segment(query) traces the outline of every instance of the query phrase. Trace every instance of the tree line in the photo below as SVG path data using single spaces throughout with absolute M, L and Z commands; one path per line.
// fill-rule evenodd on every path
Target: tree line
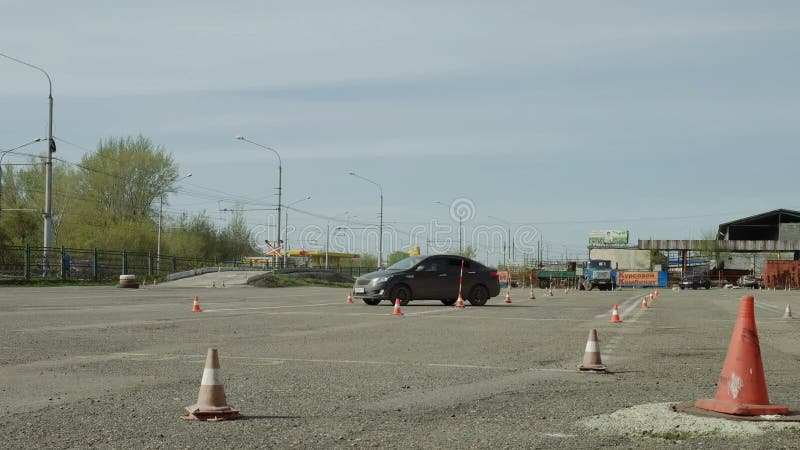
M 161 204 L 167 205 L 170 195 L 175 193 L 175 182 L 180 178 L 178 165 L 164 147 L 154 145 L 148 137 L 111 137 L 100 142 L 95 152 L 84 155 L 80 163 L 74 164 L 53 160 L 53 247 L 94 248 L 157 253 L 158 223 Z M 45 170 L 43 157 L 31 157 L 27 164 L 3 164 L 0 182 L 0 245 L 24 245 L 41 246 L 43 241 L 43 223 L 42 212 L 45 199 Z M 204 211 L 196 214 L 162 215 L 161 254 L 223 260 L 258 253 L 252 246 L 245 220 L 241 213 L 235 213 L 227 225 L 218 228 Z

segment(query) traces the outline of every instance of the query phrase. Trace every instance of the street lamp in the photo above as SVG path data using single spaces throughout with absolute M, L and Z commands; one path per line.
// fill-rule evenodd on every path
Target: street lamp
M 284 267 L 286 267 L 287 258 L 288 254 L 289 247 L 288 230 L 289 230 L 288 223 L 288 213 L 291 206 L 304 201 L 311 199 L 311 195 L 303 198 L 290 203 L 286 206 L 284 226 L 284 240 L 286 248 L 285 247 L 283 262 Z
M 157 252 L 156 275 L 160 274 L 161 247 L 162 225 L 163 205 L 163 201 L 164 189 L 163 186 L 159 195 L 160 202 L 159 209 L 158 227 L 157 242 Z M 184 179 L 191 177 L 193 173 L 189 173 L 175 180 L 172 184 L 176 183 Z
M 48 154 L 46 162 L 45 206 L 44 214 L 44 239 L 43 243 L 44 251 L 44 271 L 46 276 L 49 271 L 48 250 L 51 245 L 52 229 L 52 155 L 56 150 L 56 146 L 53 137 L 53 107 L 52 82 L 48 73 L 43 69 L 37 66 L 2 53 L 0 55 L 6 58 L 37 70 L 41 72 L 46 76 L 49 86 L 49 92 L 48 101 L 49 105 L 48 124 Z
M 463 254 L 462 247 L 462 218 L 460 214 L 458 216 L 458 240 L 459 254 Z M 435 203 L 449 208 L 453 207 L 440 201 L 437 201 Z
M 383 232 L 382 234 L 383 226 L 383 195 L 382 188 L 380 184 L 372 180 L 362 176 L 354 172 L 348 172 L 349 175 L 354 176 L 365 181 L 374 185 L 378 188 L 380 196 L 379 224 L 378 249 L 378 269 L 382 268 L 382 248 Z
M 252 141 L 243 136 L 236 136 L 235 139 L 240 140 L 270 151 L 274 153 L 277 156 L 279 165 L 278 168 L 278 191 L 277 214 L 277 218 L 276 239 L 275 246 L 280 247 L 281 225 L 281 203 L 282 181 L 282 161 L 279 153 L 275 149 Z M 273 254 L 273 262 L 277 262 L 277 254 Z
M 505 223 L 508 227 L 507 230 L 506 243 L 504 246 L 504 265 L 507 265 L 506 260 L 506 252 L 508 255 L 508 259 L 510 263 L 513 258 L 513 244 L 510 237 L 510 232 L 511 222 L 505 220 L 495 216 L 489 216 L 489 218 Z
M 2 161 L 4 157 L 8 154 L 32 144 L 43 140 L 43 138 L 37 138 L 24 144 L 7 150 L 0 150 L 0 161 L 0 212 L 2 212 Z

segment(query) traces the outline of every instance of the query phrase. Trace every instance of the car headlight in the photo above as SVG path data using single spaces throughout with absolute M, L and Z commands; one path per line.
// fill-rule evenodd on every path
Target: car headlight
M 374 278 L 370 283 L 372 286 L 382 284 L 388 281 L 391 277 L 389 276 L 384 276 L 382 277 Z

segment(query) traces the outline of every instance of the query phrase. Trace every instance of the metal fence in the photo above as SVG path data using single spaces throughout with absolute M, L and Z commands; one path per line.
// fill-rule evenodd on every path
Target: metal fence
M 26 246 L 0 246 L 0 278 L 13 279 L 61 279 L 92 280 L 99 281 L 116 279 L 121 274 L 134 274 L 138 279 L 151 278 L 161 278 L 166 274 L 209 266 L 226 265 L 236 265 L 236 263 L 222 264 L 216 259 L 208 259 L 163 255 L 159 258 L 151 253 L 146 253 L 92 249 L 42 247 Z
M 23 246 L 0 246 L 0 279 L 34 280 L 38 279 L 61 280 L 92 280 L 96 281 L 115 280 L 122 274 L 133 274 L 140 280 L 157 278 L 162 279 L 168 274 L 208 267 L 229 267 L 252 268 L 271 271 L 276 269 L 271 263 L 262 264 L 244 263 L 240 260 L 228 260 L 208 259 L 167 255 L 158 256 L 152 253 L 120 251 L 58 247 L 45 247 Z M 334 271 L 356 277 L 375 270 L 375 268 L 359 267 L 319 267 L 315 269 Z

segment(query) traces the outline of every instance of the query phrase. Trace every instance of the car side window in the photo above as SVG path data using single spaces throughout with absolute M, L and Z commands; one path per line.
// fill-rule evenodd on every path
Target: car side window
M 437 272 L 441 270 L 442 270 L 443 266 L 442 261 L 439 259 L 431 259 L 433 260 L 429 260 L 424 263 L 425 268 L 424 269 L 425 272 Z

